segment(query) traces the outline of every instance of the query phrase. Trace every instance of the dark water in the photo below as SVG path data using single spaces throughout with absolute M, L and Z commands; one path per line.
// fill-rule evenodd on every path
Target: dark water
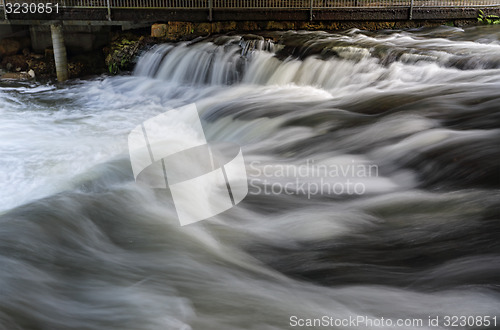
M 500 224 L 499 220 L 500 174 L 500 28 L 492 27 L 464 29 L 445 27 L 432 29 L 370 32 L 353 30 L 342 33 L 275 32 L 263 38 L 254 36 L 226 36 L 173 45 L 160 45 L 143 54 L 133 75 L 70 82 L 64 85 L 14 84 L 0 86 L 0 329 L 252 329 L 259 330 L 309 328 L 374 329 L 500 329 Z M 180 228 L 173 203 L 155 190 L 135 184 L 127 149 L 127 135 L 135 126 L 165 110 L 196 102 L 208 141 L 231 142 L 243 146 L 250 191 L 240 205 L 211 219 Z M 191 127 L 194 117 L 174 116 L 164 132 L 169 143 L 180 145 L 196 138 Z M 297 327 L 292 320 L 320 318 L 325 316 L 340 320 L 363 317 L 373 323 Z M 475 316 L 468 324 L 446 327 L 446 316 Z M 429 324 L 429 318 L 439 317 L 439 324 Z M 376 325 L 381 318 L 395 322 Z M 397 319 L 410 323 L 396 325 Z

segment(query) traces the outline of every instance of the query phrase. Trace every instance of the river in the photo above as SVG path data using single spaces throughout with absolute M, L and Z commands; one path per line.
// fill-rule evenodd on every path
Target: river
M 292 31 L 268 33 L 266 37 L 231 35 L 152 47 L 140 57 L 133 74 L 71 81 L 64 84 L 25 82 L 0 83 L 0 329 L 87 329 L 258 330 L 331 328 L 348 329 L 445 329 L 452 317 L 470 317 L 458 329 L 498 328 L 500 321 L 500 224 L 499 220 L 500 172 L 500 27 L 440 27 L 403 31 L 368 32 L 355 29 L 337 33 Z M 156 190 L 135 183 L 128 151 L 128 133 L 147 119 L 195 102 L 207 141 L 214 144 L 229 142 L 242 147 L 248 180 L 249 194 L 240 204 L 214 217 L 181 227 L 173 203 Z M 164 128 L 166 143 L 179 146 L 196 138 L 193 125 L 197 119 L 181 113 L 170 117 Z M 186 172 L 196 164 L 186 163 Z

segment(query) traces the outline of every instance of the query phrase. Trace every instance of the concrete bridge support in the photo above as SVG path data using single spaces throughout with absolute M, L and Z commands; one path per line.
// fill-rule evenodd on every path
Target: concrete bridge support
M 61 25 L 51 25 L 51 33 L 54 53 L 55 65 L 56 67 L 57 81 L 62 82 L 68 79 L 68 75 L 67 54 L 63 36 L 62 27 Z

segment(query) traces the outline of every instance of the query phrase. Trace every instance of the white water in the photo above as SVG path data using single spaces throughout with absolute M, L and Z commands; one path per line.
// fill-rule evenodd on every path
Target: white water
M 106 77 L 59 86 L 14 84 L 0 88 L 0 270 L 0 329 L 288 329 L 292 314 L 302 318 L 323 317 L 422 318 L 425 326 L 400 329 L 437 329 L 426 324 L 428 316 L 499 314 L 498 163 L 500 80 L 499 29 L 471 29 L 441 28 L 411 32 L 371 33 L 355 30 L 337 34 L 284 32 L 285 45 L 299 39 L 303 49 L 287 50 L 283 44 L 243 40 L 238 36 L 192 44 L 161 45 L 141 56 L 134 76 Z M 240 206 L 212 219 L 180 228 L 172 205 L 152 190 L 134 184 L 127 152 L 128 131 L 152 116 L 194 101 L 199 109 L 209 141 L 229 141 L 243 146 L 249 180 L 268 180 L 251 186 L 250 194 Z M 364 195 L 304 193 L 295 185 L 289 194 L 265 194 L 263 189 L 296 181 L 292 175 L 266 177 L 263 170 L 305 167 L 309 162 L 330 168 L 369 163 L 378 166 L 378 176 L 356 178 L 349 174 L 324 179 L 330 184 L 350 178 L 365 185 Z M 166 128 L 173 144 L 192 138 L 189 118 L 178 117 Z M 319 183 L 317 176 L 304 176 L 299 183 Z

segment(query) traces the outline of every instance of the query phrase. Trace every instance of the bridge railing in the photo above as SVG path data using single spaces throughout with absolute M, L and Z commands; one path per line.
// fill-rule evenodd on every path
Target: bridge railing
M 311 8 L 318 9 L 353 8 L 374 8 L 403 7 L 440 8 L 461 7 L 465 8 L 476 7 L 500 6 L 500 0 L 386 0 L 52 0 L 53 4 L 57 3 L 64 8 L 103 8 L 134 9 L 172 8 L 187 9 L 201 9 L 216 8 L 235 9 L 239 8 L 272 9 L 307 9 Z M 0 8 L 6 3 L 46 3 L 50 0 L 0 0 Z

